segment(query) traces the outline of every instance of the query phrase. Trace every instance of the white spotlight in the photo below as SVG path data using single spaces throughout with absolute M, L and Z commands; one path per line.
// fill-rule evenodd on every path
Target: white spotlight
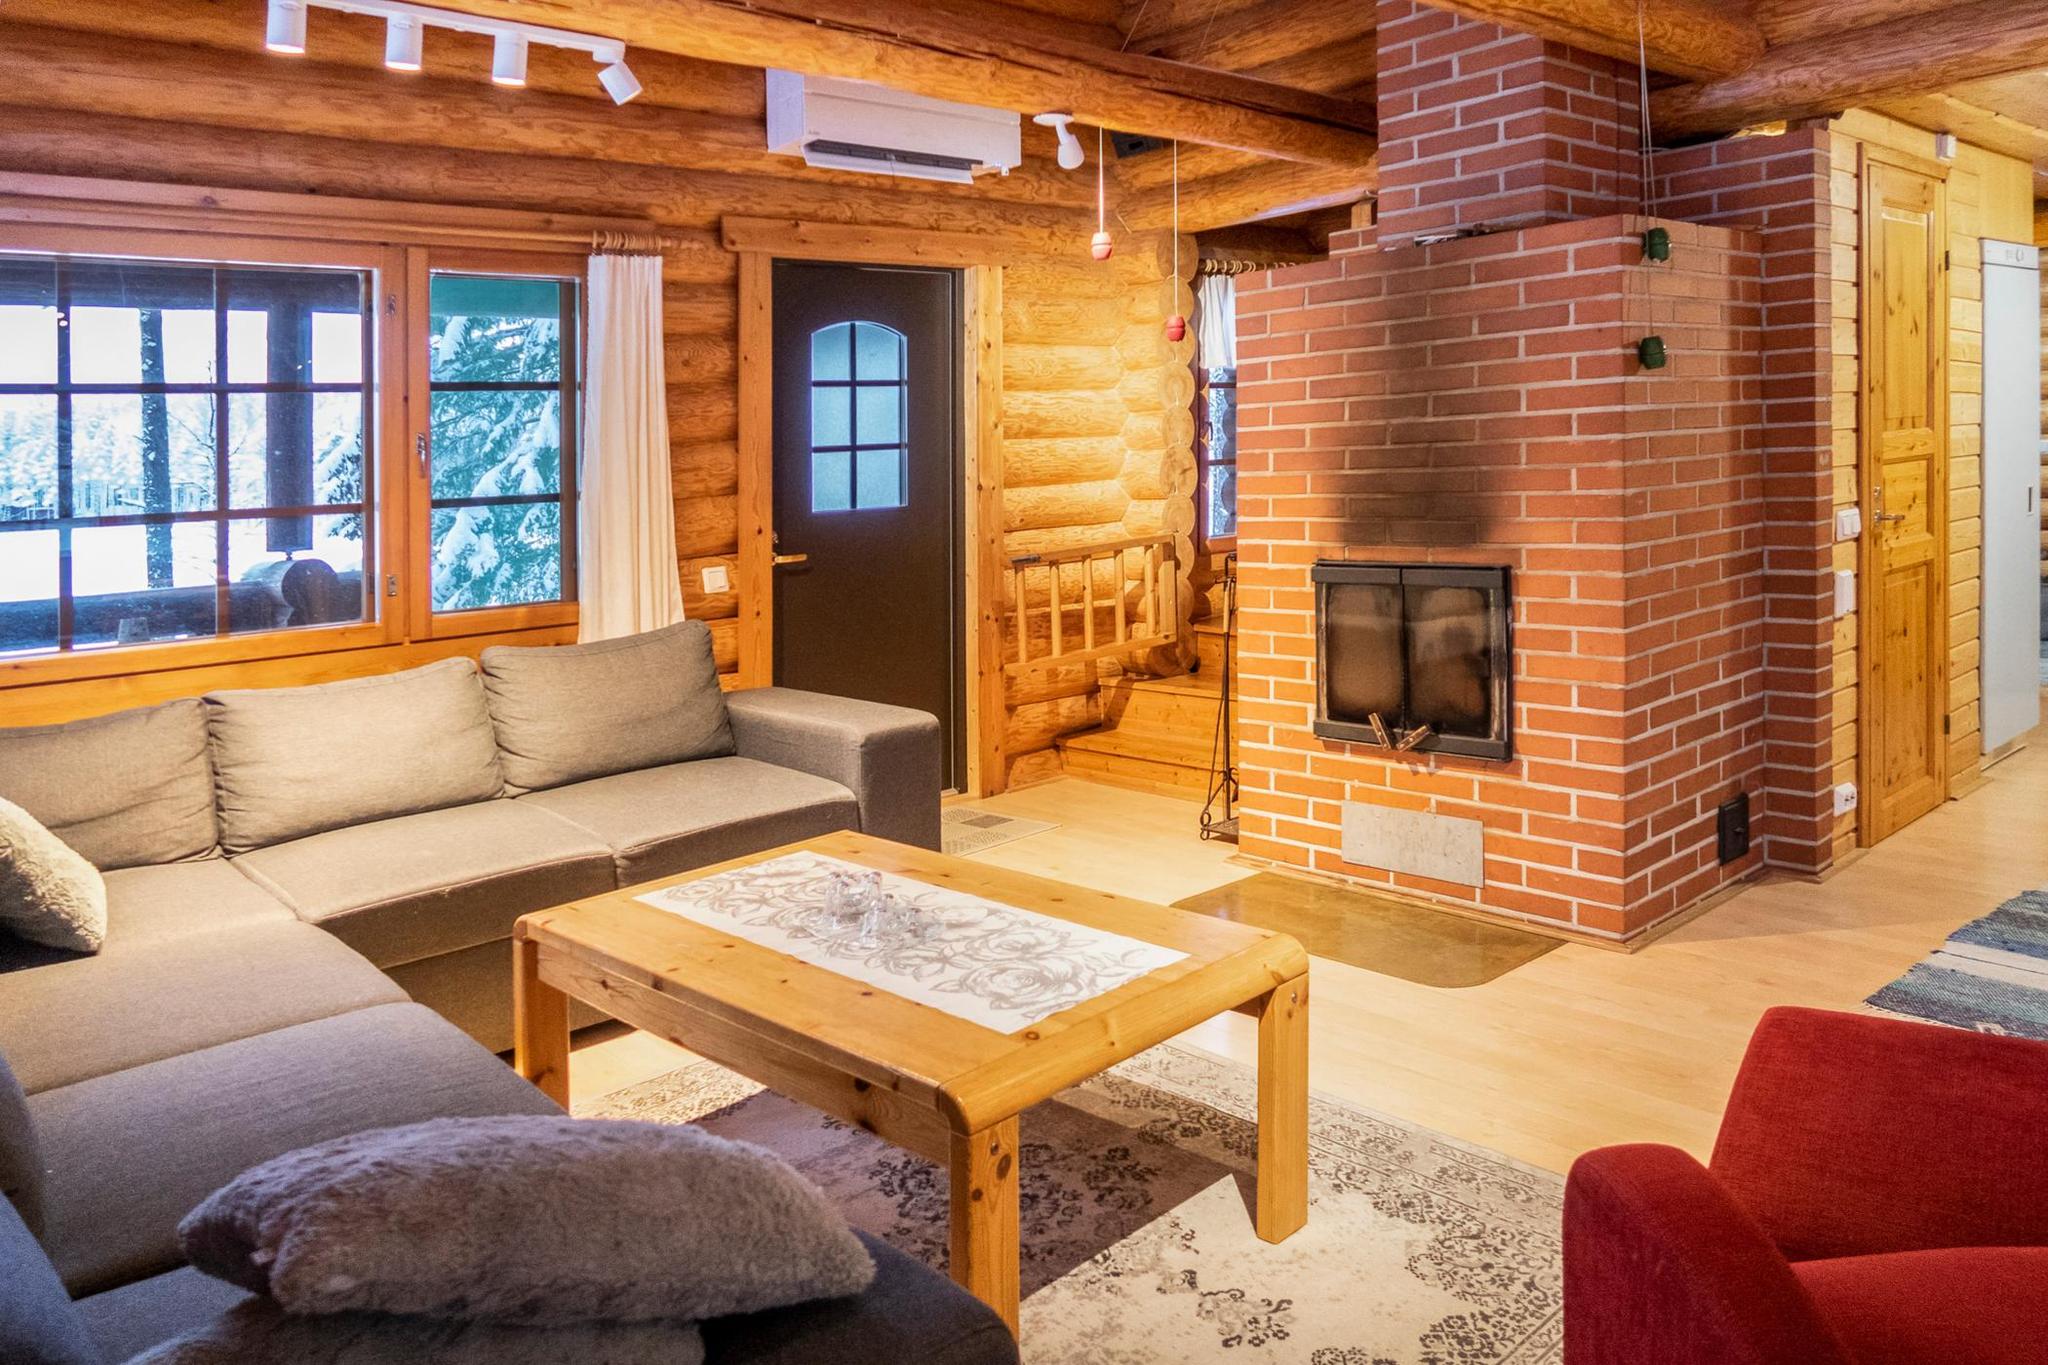
M 289 55 L 303 55 L 306 50 L 307 28 L 307 13 L 303 0 L 269 0 L 265 46 L 270 52 Z
M 601 69 L 599 75 L 600 82 L 616 104 L 624 105 L 642 93 L 642 86 L 622 57 Z
M 423 43 L 424 27 L 417 19 L 393 14 L 387 21 L 387 38 L 384 64 L 390 70 L 402 72 L 419 72 L 423 66 Z
M 528 40 L 525 35 L 514 32 L 500 32 L 495 38 L 492 82 L 497 85 L 514 88 L 524 87 L 527 83 Z
M 1034 116 L 1034 123 L 1052 128 L 1058 137 L 1057 163 L 1063 170 L 1079 169 L 1084 163 L 1085 155 L 1082 146 L 1070 128 L 1074 116 L 1066 113 L 1045 113 Z

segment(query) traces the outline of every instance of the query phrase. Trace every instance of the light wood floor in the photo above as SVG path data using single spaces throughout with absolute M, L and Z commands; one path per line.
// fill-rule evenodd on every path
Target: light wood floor
M 1624 1141 L 1669 1142 L 1705 1156 L 1747 1037 L 1763 1009 L 1786 1002 L 1849 1010 L 1930 950 L 1954 928 L 2024 890 L 2048 885 L 2048 729 L 2030 747 L 1993 768 L 1979 790 L 1938 810 L 1818 884 L 1788 880 L 1760 881 L 1634 955 L 1570 944 L 1485 985 L 1464 989 L 1430 988 L 1319 959 L 1314 967 L 1311 1082 L 1324 1091 L 1560 1171 L 1586 1148 Z M 1199 842 L 1193 803 L 1068 779 L 982 802 L 992 810 L 1058 823 L 1061 828 L 978 854 L 988 862 L 1165 903 L 1249 874 L 1226 845 Z M 688 1056 L 644 1034 L 584 1039 L 570 1070 L 577 1095 L 597 1095 L 672 1068 Z M 1250 1063 L 1255 1059 L 1255 1028 L 1251 1020 L 1228 1015 L 1188 1034 L 1188 1042 Z

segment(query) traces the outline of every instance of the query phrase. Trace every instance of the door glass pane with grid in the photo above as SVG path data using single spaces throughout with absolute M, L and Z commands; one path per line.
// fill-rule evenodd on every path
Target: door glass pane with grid
M 365 434 L 368 429 L 371 272 L 19 255 L 0 257 L 0 653 L 54 653 L 366 621 L 375 610 L 362 576 L 370 526 Z
M 574 281 L 435 272 L 430 285 L 431 495 L 431 603 L 436 613 L 562 601 L 573 597 L 573 537 L 575 480 L 577 293 Z
M 884 324 L 851 320 L 816 330 L 811 336 L 811 508 L 815 513 L 904 507 L 908 504 L 906 410 L 909 392 L 905 371 L 906 337 Z

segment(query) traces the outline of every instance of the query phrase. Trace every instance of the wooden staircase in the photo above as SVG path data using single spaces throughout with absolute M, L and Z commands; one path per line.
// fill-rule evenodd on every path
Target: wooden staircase
M 1126 676 L 1102 687 L 1103 725 L 1056 740 L 1065 769 L 1072 774 L 1108 784 L 1200 799 L 1209 790 L 1211 754 L 1221 702 L 1224 638 L 1221 627 L 1198 624 L 1193 628 L 1199 666 L 1197 672 L 1160 678 Z M 1232 735 L 1232 762 L 1235 758 L 1235 739 Z

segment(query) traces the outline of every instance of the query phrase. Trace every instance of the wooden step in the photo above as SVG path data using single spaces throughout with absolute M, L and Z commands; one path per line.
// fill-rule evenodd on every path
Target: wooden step
M 1104 725 L 1168 736 L 1207 737 L 1214 733 L 1221 704 L 1220 674 L 1184 674 L 1161 678 L 1127 676 L 1104 685 L 1102 692 Z
M 1173 735 L 1106 727 L 1061 737 L 1056 743 L 1068 772 L 1111 784 L 1178 795 L 1203 796 L 1209 787 L 1210 739 L 1208 735 Z

